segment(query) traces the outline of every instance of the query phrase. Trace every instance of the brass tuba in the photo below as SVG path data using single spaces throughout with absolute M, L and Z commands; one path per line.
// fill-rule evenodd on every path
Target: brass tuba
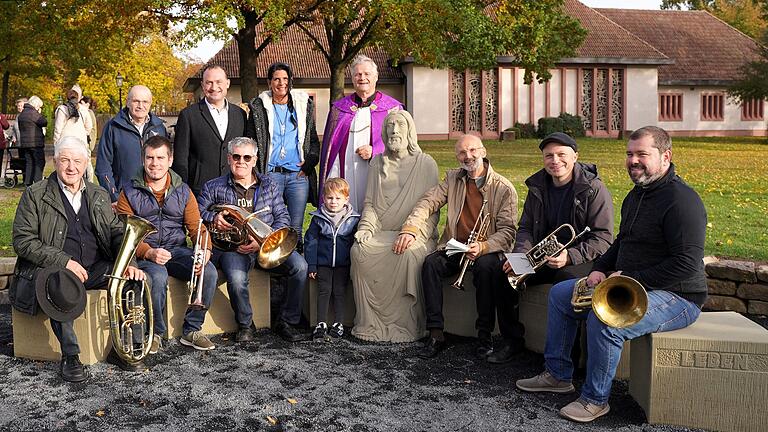
M 273 231 L 271 227 L 256 217 L 264 208 L 254 213 L 250 213 L 238 206 L 227 204 L 217 204 L 209 207 L 209 211 L 219 212 L 224 210 L 228 211 L 228 215 L 232 221 L 236 234 L 219 232 L 209 228 L 215 246 L 219 237 L 225 235 L 240 239 L 239 244 L 233 243 L 235 247 L 249 242 L 248 237 L 252 236 L 259 242 L 260 247 L 257 257 L 257 262 L 262 269 L 271 269 L 277 267 L 287 260 L 290 255 L 295 249 L 298 242 L 298 234 L 292 227 L 286 227 Z
M 646 313 L 648 305 L 648 299 L 646 291 L 638 281 L 628 276 L 619 275 L 607 278 L 592 289 L 587 286 L 586 277 L 579 279 L 574 286 L 571 302 L 575 312 L 580 312 L 592 308 L 596 316 L 606 325 L 616 328 L 623 328 L 631 326 L 640 321 Z
M 579 238 L 590 231 L 590 227 L 585 227 L 584 230 L 577 234 L 571 224 L 563 224 L 538 243 L 525 254 L 527 259 L 534 271 L 538 269 L 547 262 L 547 257 L 558 255 L 572 244 Z M 518 275 L 510 273 L 508 276 L 508 280 L 512 288 L 518 290 L 524 281 L 531 274 L 526 274 Z M 557 233 L 564 229 L 570 230 L 571 238 L 564 246 L 558 242 Z
M 145 219 L 129 214 L 126 219 L 125 233 L 111 274 L 107 275 L 108 279 L 108 312 L 110 324 L 110 333 L 114 349 L 117 355 L 128 363 L 136 363 L 142 360 L 149 352 L 154 335 L 153 324 L 153 309 L 150 288 L 146 281 L 142 281 L 138 296 L 133 290 L 126 293 L 124 298 L 123 291 L 128 280 L 124 274 L 130 262 L 133 258 L 137 247 L 146 236 L 156 231 L 155 226 Z M 133 336 L 134 326 L 141 328 L 142 339 L 138 347 L 134 347 Z M 146 301 L 146 309 L 142 301 L 137 305 L 137 298 Z

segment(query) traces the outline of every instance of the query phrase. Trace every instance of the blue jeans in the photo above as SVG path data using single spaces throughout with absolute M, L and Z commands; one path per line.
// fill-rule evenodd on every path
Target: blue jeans
M 572 279 L 555 284 L 549 292 L 547 333 L 544 356 L 546 370 L 560 381 L 571 382 L 574 367 L 570 356 L 576 335 L 579 321 L 586 320 L 587 354 L 587 374 L 581 393 L 581 398 L 593 404 L 602 405 L 608 402 L 612 383 L 621 354 L 624 342 L 650 333 L 669 331 L 686 327 L 696 321 L 700 313 L 699 306 L 668 291 L 648 291 L 648 309 L 642 320 L 632 326 L 623 329 L 613 328 L 603 324 L 591 310 L 578 313 L 574 312 L 571 302 L 573 287 L 577 279 Z
M 148 260 L 139 260 L 138 265 L 146 274 L 151 281 L 151 294 L 153 305 L 154 334 L 163 336 L 167 331 L 164 312 L 166 308 L 167 286 L 167 280 L 169 275 L 180 280 L 189 281 L 191 277 L 193 262 L 193 250 L 187 247 L 176 247 L 168 250 L 173 257 L 163 266 Z M 215 266 L 209 260 L 204 269 L 202 301 L 208 309 L 210 307 L 216 288 L 218 275 Z M 186 312 L 183 327 L 184 335 L 193 331 L 201 331 L 207 310 L 193 310 L 188 308 Z
M 287 207 L 291 221 L 291 226 L 296 230 L 299 235 L 299 243 L 302 243 L 303 238 L 302 233 L 305 210 L 309 195 L 309 185 L 308 178 L 299 171 L 287 173 L 269 172 L 269 177 L 277 185 Z
M 235 251 L 223 251 L 214 247 L 211 261 L 223 272 L 227 281 L 227 289 L 231 305 L 235 315 L 235 319 L 240 329 L 245 329 L 251 327 L 253 313 L 249 298 L 249 270 L 254 267 L 255 261 L 255 254 L 241 254 Z
M 273 269 L 266 271 L 276 274 L 281 275 L 285 277 L 287 291 L 285 294 L 279 317 L 288 324 L 295 325 L 299 324 L 301 316 L 301 308 L 303 300 L 303 295 L 307 279 L 307 264 L 303 256 L 294 250 L 287 260 L 279 266 Z

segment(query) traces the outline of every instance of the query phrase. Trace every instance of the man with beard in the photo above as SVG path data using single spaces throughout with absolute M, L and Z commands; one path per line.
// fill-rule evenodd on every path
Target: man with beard
M 547 256 L 545 264 L 526 280 L 530 285 L 555 283 L 569 279 L 587 276 L 591 270 L 593 261 L 607 250 L 613 239 L 614 215 L 611 195 L 599 177 L 596 165 L 578 162 L 578 149 L 576 141 L 565 133 L 557 132 L 544 138 L 539 145 L 543 158 L 544 167 L 526 180 L 528 191 L 512 253 L 526 253 L 563 224 L 570 224 L 578 234 L 588 227 L 589 231 L 556 256 Z M 560 244 L 567 244 L 572 238 L 570 230 L 562 229 L 557 231 L 556 236 Z M 504 271 L 509 274 L 513 269 L 508 261 L 504 263 Z M 507 360 L 510 356 L 500 359 L 494 357 L 488 360 Z
M 587 373 L 580 397 L 560 410 L 560 415 L 576 422 L 589 422 L 609 412 L 608 402 L 612 383 L 625 341 L 653 332 L 670 331 L 688 326 L 696 320 L 707 297 L 707 286 L 704 271 L 703 256 L 707 217 L 705 208 L 698 194 L 676 175 L 672 161 L 671 139 L 665 130 L 648 125 L 632 133 L 627 144 L 626 165 L 630 179 L 636 184 L 622 203 L 620 231 L 615 241 L 603 255 L 597 259 L 586 282 L 592 288 L 607 278 L 621 275 L 634 278 L 647 290 L 648 308 L 639 323 L 623 328 L 612 328 L 600 321 L 591 309 L 576 313 L 570 303 L 576 279 L 558 283 L 550 291 L 548 303 L 548 322 L 545 352 L 545 370 L 538 376 L 517 381 L 517 388 L 530 392 L 570 393 L 576 390 L 572 384 L 573 364 L 570 355 L 579 323 L 586 319 L 587 355 Z
M 466 257 L 474 262 L 472 269 L 473 283 L 476 289 L 477 314 L 476 328 L 481 339 L 489 339 L 495 326 L 497 312 L 501 335 L 511 344 L 523 344 L 523 328 L 514 314 L 517 297 L 513 290 L 508 289 L 502 267 L 503 252 L 510 250 L 516 233 L 517 207 L 517 194 L 512 184 L 505 178 L 494 171 L 486 158 L 486 150 L 480 138 L 464 134 L 456 143 L 455 152 L 460 168 L 448 171 L 444 179 L 422 197 L 406 220 L 393 246 L 394 253 L 401 254 L 413 243 L 419 227 L 442 207 L 447 204 L 447 222 L 436 251 L 426 257 L 423 265 L 421 275 L 427 319 L 426 326 L 430 333 L 430 339 L 418 356 L 422 358 L 432 358 L 447 346 L 444 334 L 442 279 L 459 273 L 461 254 L 446 255 L 446 244 L 451 239 L 467 244 L 475 223 L 489 215 L 489 226 L 486 238 L 469 242 Z

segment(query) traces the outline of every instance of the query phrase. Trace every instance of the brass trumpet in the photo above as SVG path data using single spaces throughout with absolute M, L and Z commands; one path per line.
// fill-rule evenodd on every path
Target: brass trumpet
M 110 324 L 110 333 L 113 346 L 116 353 L 120 358 L 129 363 L 139 363 L 149 352 L 154 333 L 153 326 L 153 309 L 150 288 L 146 281 L 142 281 L 138 296 L 134 291 L 129 291 L 123 298 L 123 290 L 128 280 L 123 276 L 135 253 L 136 248 L 146 236 L 156 231 L 154 225 L 142 218 L 132 215 L 128 215 L 126 221 L 125 233 L 111 274 L 106 275 L 109 280 L 108 285 L 108 313 Z M 141 330 L 141 341 L 135 348 L 133 338 L 134 326 L 138 326 Z M 143 303 L 137 304 L 137 297 L 144 300 L 147 305 L 145 309 Z
M 205 258 L 208 248 L 208 235 L 203 236 L 202 227 L 202 218 L 198 223 L 195 247 L 193 254 L 193 261 L 190 280 L 187 285 L 190 292 L 190 302 L 188 307 L 193 310 L 203 310 L 207 309 L 202 299 L 205 268 Z M 201 264 L 201 270 L 199 276 L 195 271 L 195 266 Z
M 641 320 L 647 311 L 648 303 L 648 297 L 646 291 L 638 281 L 628 276 L 619 275 L 607 278 L 592 289 L 587 286 L 587 277 L 579 279 L 574 286 L 571 303 L 575 312 L 583 312 L 591 307 L 595 314 L 605 325 L 616 328 L 624 328 L 635 324 Z
M 486 241 L 490 223 L 490 214 L 482 214 L 487 204 L 487 200 L 484 200 L 477 218 L 472 230 L 470 233 L 466 244 L 468 245 L 474 242 L 482 241 Z M 467 269 L 475 262 L 467 257 L 467 253 L 463 253 L 460 262 L 461 269 L 457 279 L 451 286 L 464 292 L 463 281 Z
M 257 257 L 257 262 L 262 269 L 272 269 L 285 262 L 296 247 L 298 240 L 298 234 L 292 227 L 286 227 L 273 231 L 271 227 L 259 219 L 256 215 L 270 209 L 268 207 L 253 213 L 249 213 L 238 206 L 226 204 L 217 204 L 210 206 L 209 210 L 215 212 L 226 210 L 234 226 L 234 232 L 223 233 L 210 229 L 214 244 L 217 245 L 217 237 L 224 234 L 233 239 L 237 238 L 240 243 L 238 244 L 229 240 L 236 247 L 249 241 L 249 236 L 253 237 L 259 242 L 260 246 Z
M 532 248 L 525 255 L 534 271 L 547 263 L 546 257 L 558 255 L 582 236 L 590 231 L 590 227 L 585 227 L 584 230 L 577 234 L 574 228 L 569 224 L 563 224 L 556 229 Z M 530 274 L 517 275 L 515 274 L 508 274 L 508 281 L 513 289 L 518 290 L 521 285 Z M 558 241 L 557 234 L 562 229 L 569 229 L 572 237 L 565 245 L 561 245 Z

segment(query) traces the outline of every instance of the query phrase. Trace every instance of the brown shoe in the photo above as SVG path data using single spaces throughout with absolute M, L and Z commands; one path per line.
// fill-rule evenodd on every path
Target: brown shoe
M 574 421 L 584 423 L 590 422 L 606 414 L 610 411 L 610 407 L 607 403 L 603 405 L 595 405 L 580 398 L 575 401 L 567 405 L 560 410 L 559 413 L 564 418 Z
M 574 385 L 570 382 L 556 380 L 547 370 L 532 378 L 518 380 L 516 383 L 518 389 L 528 392 L 541 392 L 564 393 L 570 393 L 575 391 Z

